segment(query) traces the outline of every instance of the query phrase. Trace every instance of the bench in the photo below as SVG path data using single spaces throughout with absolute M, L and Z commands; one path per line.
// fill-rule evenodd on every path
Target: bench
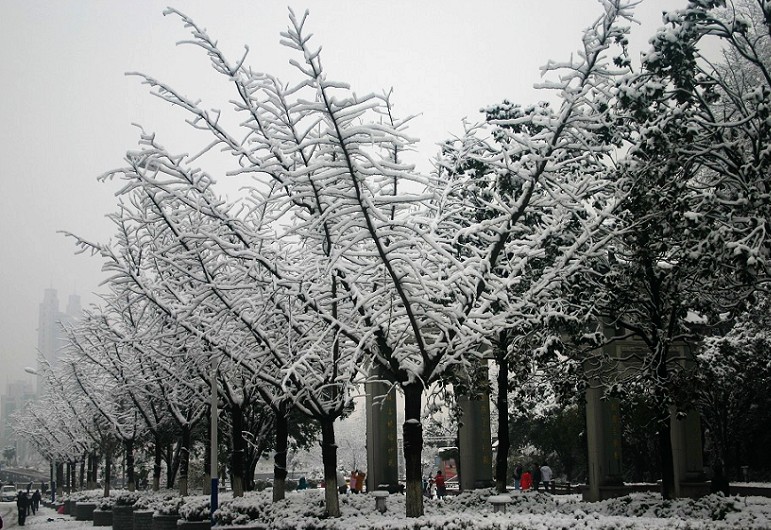
M 512 502 L 512 498 L 508 495 L 496 495 L 490 496 L 487 500 L 493 507 L 493 512 L 499 512 L 506 513 L 506 508 L 508 504 Z

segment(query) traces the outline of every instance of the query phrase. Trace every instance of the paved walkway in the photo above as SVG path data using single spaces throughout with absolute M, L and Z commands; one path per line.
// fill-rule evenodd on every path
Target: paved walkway
M 41 506 L 35 515 L 30 515 L 26 520 L 24 527 L 38 528 L 48 530 L 81 530 L 87 528 L 93 528 L 93 523 L 90 521 L 76 521 L 70 516 L 58 514 L 52 509 Z M 4 502 L 0 504 L 0 514 L 2 514 L 4 525 L 4 530 L 8 528 L 23 528 L 18 526 L 18 520 L 15 502 Z

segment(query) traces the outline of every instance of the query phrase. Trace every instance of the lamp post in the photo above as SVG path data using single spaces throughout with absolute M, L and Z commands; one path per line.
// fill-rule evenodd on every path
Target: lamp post
M 218 506 L 218 452 L 217 448 L 218 444 L 218 410 L 217 387 L 217 374 L 219 365 L 215 365 L 215 360 L 213 355 L 212 358 L 211 385 L 210 420 L 210 436 L 211 438 L 210 457 L 211 497 L 210 504 L 211 525 L 215 524 L 214 513 Z

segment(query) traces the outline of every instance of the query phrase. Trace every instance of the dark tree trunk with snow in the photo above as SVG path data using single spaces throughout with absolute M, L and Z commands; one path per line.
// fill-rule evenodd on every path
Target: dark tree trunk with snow
M 88 453 L 84 453 L 82 459 L 80 463 L 79 476 L 79 489 L 83 490 L 86 486 L 86 465 L 88 457 Z
M 334 424 L 334 417 L 324 417 L 321 420 L 322 442 L 321 440 L 325 487 L 325 498 L 326 512 L 329 517 L 340 517 L 341 513 L 340 510 L 337 486 L 337 448 L 335 439 Z
M 671 430 L 670 411 L 664 395 L 664 391 L 661 387 L 658 392 L 659 396 L 658 431 L 658 444 L 661 457 L 662 472 L 661 494 L 663 499 L 671 499 L 675 492 L 674 464 L 672 450 Z M 668 371 L 666 363 L 666 350 L 663 348 L 659 348 L 663 351 L 659 355 L 657 370 L 657 374 L 660 384 L 668 380 Z
M 287 471 L 287 455 L 289 431 L 288 426 L 288 416 L 285 411 L 280 410 L 276 412 L 275 449 L 274 466 L 274 477 L 273 500 L 275 502 L 284 499 L 285 495 Z M 326 477 L 326 467 L 325 469 L 325 479 Z
M 191 426 L 187 424 L 182 426 L 182 430 L 181 435 L 179 451 L 179 486 L 178 490 L 180 495 L 184 496 L 188 495 L 188 479 L 191 444 Z
M 64 479 L 63 462 L 57 462 L 55 472 L 56 476 L 57 492 L 57 497 L 60 496 L 64 488 Z
M 211 494 L 211 481 L 210 479 L 212 471 L 211 466 L 211 445 L 210 443 L 212 431 L 209 421 L 207 428 L 207 441 L 204 445 L 204 450 L 203 461 L 209 474 L 203 479 L 202 490 L 203 495 L 208 496 Z
M 103 497 L 110 497 L 110 488 L 112 477 L 112 454 L 111 449 L 107 449 L 104 455 L 105 461 L 104 484 L 104 488 Z
M 404 386 L 404 412 L 403 439 L 406 477 L 406 517 L 418 517 L 423 515 L 422 471 L 421 458 L 423 443 L 421 419 L 421 412 L 423 387 L 418 382 Z
M 243 435 L 244 429 L 244 411 L 242 406 L 232 405 L 230 409 L 232 425 L 231 437 L 232 441 L 231 470 L 233 497 L 242 497 L 244 493 L 244 467 L 246 442 Z
M 135 470 L 134 443 L 134 439 L 130 440 L 125 440 L 124 443 L 125 456 L 126 468 L 127 486 L 128 491 L 136 491 Z
M 495 473 L 496 489 L 499 493 L 505 493 L 507 485 L 508 455 L 510 448 L 508 403 L 509 375 L 507 356 L 507 335 L 505 331 L 500 333 L 495 355 L 498 366 L 497 387 L 498 430 L 498 449 L 496 455 Z
M 160 435 L 155 432 L 154 441 L 154 455 L 153 478 L 152 487 L 153 491 L 160 491 L 160 480 L 162 469 L 162 456 L 163 447 Z
M 91 460 L 92 464 L 90 482 L 91 482 L 90 489 L 96 489 L 98 482 L 98 477 L 99 465 L 101 460 L 100 456 L 98 452 L 94 451 L 91 455 Z
M 175 484 L 178 465 L 178 459 L 177 455 L 178 451 L 178 445 L 176 452 L 175 450 L 174 443 L 170 442 L 166 445 L 167 478 L 166 488 L 173 489 Z

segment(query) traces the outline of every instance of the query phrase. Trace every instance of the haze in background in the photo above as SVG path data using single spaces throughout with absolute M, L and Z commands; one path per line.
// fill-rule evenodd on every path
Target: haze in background
M 74 244 L 56 231 L 66 230 L 95 241 L 106 241 L 113 230 L 104 215 L 115 210 L 116 182 L 98 183 L 97 176 L 120 165 L 126 150 L 135 148 L 138 132 L 132 121 L 159 134 L 160 142 L 173 150 L 194 152 L 202 140 L 184 125 L 182 113 L 148 94 L 137 78 L 125 77 L 124 72 L 141 71 L 166 82 L 191 98 L 202 98 L 206 105 L 222 109 L 232 95 L 223 79 L 212 70 L 202 49 L 174 44 L 190 35 L 177 17 L 162 15 L 167 1 L 120 2 L 41 0 L 8 0 L 0 5 L 0 228 L 0 393 L 9 380 L 34 380 L 22 368 L 36 365 L 38 310 L 46 288 L 55 288 L 63 306 L 70 294 L 80 294 L 84 307 L 97 302 L 100 282 L 104 280 L 99 259 L 75 254 Z M 372 2 L 311 0 L 294 4 L 299 16 L 306 7 L 311 11 L 308 24 L 317 45 L 323 45 L 322 60 L 330 78 L 350 83 L 358 93 L 379 92 L 393 88 L 397 112 L 402 116 L 421 113 L 411 124 L 410 133 L 421 140 L 415 161 L 421 171 L 428 171 L 438 142 L 463 132 L 462 120 L 479 121 L 479 108 L 505 100 L 527 103 L 549 98 L 531 88 L 539 79 L 539 68 L 550 59 L 567 60 L 580 44 L 581 31 L 602 13 L 600 4 L 593 0 L 502 0 L 479 2 L 437 0 Z M 272 73 L 287 81 L 298 79 L 288 61 L 293 52 L 279 45 L 279 33 L 288 26 L 287 4 L 273 0 L 216 2 L 199 0 L 179 2 L 174 5 L 208 30 L 235 62 L 242 54 L 244 43 L 251 49 L 247 62 L 256 70 Z M 684 0 L 645 0 L 637 10 L 642 27 L 632 28 L 634 49 L 647 48 L 647 39 L 660 24 L 662 11 L 684 5 Z M 219 182 L 227 178 L 212 171 Z

